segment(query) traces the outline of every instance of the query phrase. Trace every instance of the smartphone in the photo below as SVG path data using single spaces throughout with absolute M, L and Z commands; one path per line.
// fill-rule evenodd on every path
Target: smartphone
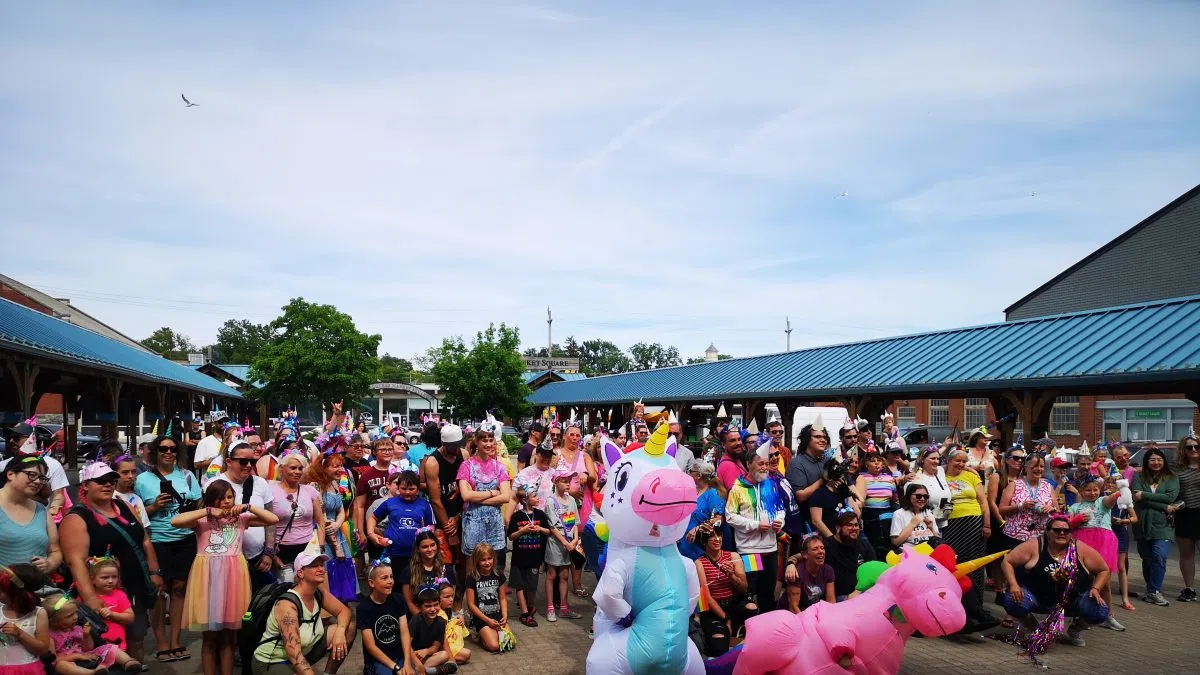
M 169 480 L 163 479 L 160 482 L 160 493 L 165 494 L 170 494 L 172 490 L 172 486 Z

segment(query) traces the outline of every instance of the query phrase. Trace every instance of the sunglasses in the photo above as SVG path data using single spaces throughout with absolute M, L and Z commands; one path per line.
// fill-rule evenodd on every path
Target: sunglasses
M 159 446 L 158 451 L 159 454 L 166 453 L 174 454 L 177 452 L 177 448 L 174 446 Z
M 1056 534 L 1062 535 L 1066 535 L 1070 534 L 1070 528 L 1055 527 L 1057 528 L 1049 528 L 1049 532 L 1050 531 Z
M 914 494 L 912 497 L 913 500 L 919 500 L 924 501 L 928 500 L 928 495 L 922 494 Z
M 1193 450 L 1200 449 L 1200 445 L 1194 444 L 1186 444 L 1185 447 L 1188 450 Z
M 228 461 L 238 463 L 245 467 L 245 466 L 249 466 L 255 462 L 254 458 L 236 457 L 231 457 Z
M 774 453 L 769 453 L 769 459 L 777 459 L 780 457 L 780 453 L 776 452 Z
M 777 429 L 769 432 L 767 432 L 771 435 L 781 435 L 783 434 L 783 430 L 779 429 Z
M 105 475 L 92 479 L 92 482 L 103 485 L 115 485 L 120 477 L 116 474 L 105 474 Z

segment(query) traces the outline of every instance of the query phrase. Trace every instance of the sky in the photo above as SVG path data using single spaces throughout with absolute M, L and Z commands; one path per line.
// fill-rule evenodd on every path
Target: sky
M 293 296 L 337 305 L 364 331 L 383 335 L 381 350 L 408 358 L 454 334 L 469 336 L 493 322 L 518 326 L 527 347 L 546 344 L 546 306 L 554 310 L 554 337 L 675 344 L 684 357 L 700 356 L 709 343 L 736 357 L 784 350 L 786 316 L 797 348 L 1001 321 L 1004 308 L 1200 181 L 1200 2 L 821 3 L 420 0 L 412 2 L 3 3 L 0 13 L 0 182 L 0 232 L 10 252 L 0 271 L 72 303 L 136 339 L 165 324 L 206 345 L 226 318 L 270 321 Z

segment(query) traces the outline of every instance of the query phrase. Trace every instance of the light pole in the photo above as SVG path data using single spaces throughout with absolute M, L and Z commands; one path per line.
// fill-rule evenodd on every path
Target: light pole
M 785 332 L 786 336 L 786 351 L 790 352 L 790 337 L 792 329 L 790 325 L 790 317 L 785 316 L 786 328 Z
M 552 339 L 552 324 L 553 320 L 550 307 L 548 305 L 547 310 L 548 340 L 547 355 L 548 370 L 552 372 L 553 370 L 553 360 L 552 348 L 553 344 Z

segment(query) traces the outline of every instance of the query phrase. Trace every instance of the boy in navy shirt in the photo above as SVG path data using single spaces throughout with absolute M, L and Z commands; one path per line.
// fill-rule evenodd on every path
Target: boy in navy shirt
M 377 545 L 384 549 L 384 556 L 389 558 L 397 579 L 402 582 L 406 578 L 417 530 L 435 523 L 433 511 L 429 503 L 419 490 L 419 479 L 415 472 L 404 471 L 391 478 L 397 483 L 399 495 L 388 499 L 377 507 L 368 517 L 367 531 Z M 384 536 L 375 533 L 377 521 L 385 519 L 387 523 Z

